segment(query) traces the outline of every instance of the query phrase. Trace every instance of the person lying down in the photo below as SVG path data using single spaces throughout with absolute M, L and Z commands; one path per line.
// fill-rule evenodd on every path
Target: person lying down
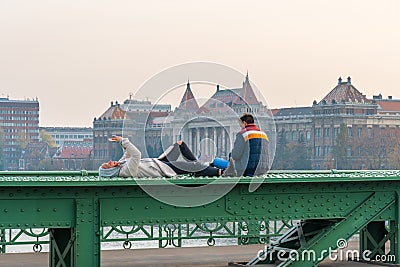
M 141 158 L 141 152 L 127 139 L 120 136 L 116 136 L 108 140 L 120 144 L 124 150 L 124 154 L 120 160 L 116 161 L 110 161 L 102 164 L 99 168 L 99 176 L 104 177 L 136 177 L 140 178 L 147 177 L 172 177 L 183 174 L 189 174 L 195 176 L 220 176 L 224 173 L 224 169 L 219 168 L 198 162 L 196 158 L 188 147 L 183 141 L 179 141 L 169 148 L 157 158 Z M 184 160 L 179 161 L 177 160 L 181 154 Z

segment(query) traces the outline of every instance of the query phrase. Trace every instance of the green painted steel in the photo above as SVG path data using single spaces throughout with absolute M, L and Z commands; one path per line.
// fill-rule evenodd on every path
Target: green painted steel
M 123 242 L 127 248 L 131 243 L 140 239 L 131 236 L 138 232 L 144 233 L 143 240 L 157 240 L 161 248 L 168 245 L 181 246 L 184 239 L 205 238 L 194 234 L 197 231 L 205 232 L 210 245 L 223 236 L 218 236 L 218 231 L 226 231 L 229 237 L 236 237 L 240 244 L 260 243 L 268 242 L 271 236 L 267 231 L 275 221 L 308 220 L 337 220 L 333 224 L 303 242 L 298 252 L 311 249 L 317 252 L 321 252 L 328 247 L 335 248 L 336 241 L 341 238 L 348 239 L 355 233 L 361 231 L 362 249 L 370 249 L 374 254 L 393 253 L 396 257 L 392 262 L 399 263 L 400 256 L 399 233 L 399 213 L 400 171 L 370 171 L 272 172 L 255 180 L 262 184 L 255 192 L 248 192 L 249 185 L 254 179 L 243 177 L 238 181 L 232 178 L 204 178 L 182 177 L 168 180 L 174 184 L 184 186 L 197 186 L 211 183 L 215 184 L 212 190 L 205 190 L 203 195 L 216 195 L 224 185 L 235 184 L 231 191 L 214 202 L 196 207 L 188 208 L 173 206 L 163 203 L 147 195 L 134 178 L 99 178 L 96 172 L 79 171 L 81 172 L 0 172 L 0 244 L 8 245 L 17 239 L 7 239 L 6 232 L 10 229 L 24 229 L 37 228 L 50 229 L 50 266 L 100 266 L 100 241 L 115 240 Z M 177 195 L 173 188 L 160 185 L 164 178 L 149 178 L 140 180 L 172 199 L 178 199 L 183 196 Z M 319 261 L 292 261 L 288 260 L 280 266 L 315 266 Z M 384 251 L 383 246 L 384 242 L 391 242 L 390 252 Z M 126 236 L 122 238 L 113 238 L 114 231 Z M 387 225 L 375 222 L 388 221 Z M 120 226 L 129 226 L 128 231 Z

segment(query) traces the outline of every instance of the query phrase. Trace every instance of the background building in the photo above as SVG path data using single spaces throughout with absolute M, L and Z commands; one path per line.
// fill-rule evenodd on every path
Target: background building
M 243 112 L 253 112 L 258 120 L 257 124 L 262 126 L 273 140 L 275 137 L 272 117 L 270 112 L 256 96 L 251 85 L 247 74 L 241 88 L 221 90 L 218 85 L 215 92 L 202 106 L 198 104 L 192 91 L 189 81 L 179 106 L 172 112 L 170 105 L 152 105 L 151 102 L 128 99 L 122 105 L 112 102 L 109 108 L 100 116 L 94 119 L 93 125 L 94 137 L 94 151 L 95 165 L 99 166 L 103 162 L 110 160 L 117 160 L 123 155 L 119 145 L 108 141 L 111 136 L 122 134 L 134 143 L 142 153 L 142 157 L 158 157 L 164 149 L 179 140 L 184 140 L 196 155 L 203 161 L 208 161 L 215 157 L 221 157 L 226 158 L 231 150 L 236 133 L 240 130 L 238 119 Z
M 57 150 L 52 158 L 52 162 L 53 168 L 60 170 L 92 170 L 98 168 L 93 166 L 93 141 L 65 141 Z
M 400 115 L 400 100 L 394 100 L 391 96 L 383 100 L 381 95 L 369 99 L 353 85 L 350 77 L 345 81 L 339 78 L 338 83 L 320 102 L 314 101 L 313 105 L 309 107 L 279 109 L 274 111 L 274 119 L 276 124 L 278 136 L 277 150 L 274 167 L 278 169 L 298 169 L 302 168 L 323 169 L 366 169 L 399 168 Z
M 240 128 L 237 121 L 239 116 L 247 111 L 254 114 L 258 125 L 268 134 L 270 141 L 270 154 L 274 169 L 396 169 L 400 168 L 400 101 L 390 96 L 384 100 L 381 94 L 369 99 L 353 85 L 350 76 L 344 82 L 341 77 L 332 90 L 322 99 L 307 107 L 292 107 L 269 110 L 257 97 L 251 85 L 248 74 L 240 88 L 220 89 L 218 85 L 215 92 L 202 106 L 197 102 L 189 81 L 178 107 L 172 112 L 169 105 L 154 106 L 148 101 L 126 100 L 123 105 L 112 102 L 110 108 L 94 121 L 94 147 L 95 167 L 110 159 L 118 160 L 122 153 L 119 145 L 106 141 L 111 135 L 122 134 L 130 139 L 141 151 L 143 157 L 156 157 L 167 147 L 178 140 L 184 140 L 199 159 L 206 162 L 216 157 L 226 158 L 231 150 L 236 135 Z
M 54 166 L 52 158 L 55 153 L 57 149 L 56 147 L 52 147 L 46 142 L 35 141 L 33 142 L 29 142 L 23 150 L 21 151 L 21 155 L 19 161 L 19 170 L 36 171 L 41 170 L 39 171 L 50 170 L 57 170 L 56 166 Z
M 270 152 L 272 153 L 275 145 L 275 129 L 273 125 L 272 114 L 268 108 L 258 99 L 250 83 L 248 73 L 241 87 L 230 89 L 221 89 L 218 85 L 214 94 L 201 106 L 198 105 L 189 83 L 187 85 L 186 90 L 179 105 L 175 111 L 171 124 L 172 125 L 174 142 L 181 139 L 186 141 L 194 153 L 203 161 L 210 161 L 215 157 L 227 158 L 232 148 L 236 135 L 240 130 L 238 120 L 241 115 L 246 112 L 252 113 L 255 116 L 256 122 L 267 134 L 271 140 Z
M 121 104 L 116 101 L 111 103 L 110 107 L 101 115 L 97 118 L 94 118 L 93 125 L 94 159 L 94 166 L 100 166 L 101 163 L 111 160 L 117 160 L 122 156 L 123 152 L 120 145 L 107 140 L 114 135 L 122 135 L 129 138 L 138 148 L 142 153 L 142 157 L 156 157 L 161 151 L 161 140 L 171 144 L 171 130 L 167 118 L 172 115 L 171 105 L 158 104 L 154 105 L 149 101 L 132 100 L 130 97 Z
M 27 144 L 32 141 L 35 142 L 39 141 L 39 103 L 37 99 L 31 100 L 11 100 L 8 98 L 0 98 L 0 169 L 5 170 L 19 170 L 19 161 L 21 157 L 21 151 L 26 148 Z
M 41 131 L 43 130 L 47 133 L 53 138 L 54 142 L 57 147 L 61 146 L 65 141 L 81 141 L 92 142 L 93 140 L 93 129 L 90 127 L 39 127 L 40 132 Z

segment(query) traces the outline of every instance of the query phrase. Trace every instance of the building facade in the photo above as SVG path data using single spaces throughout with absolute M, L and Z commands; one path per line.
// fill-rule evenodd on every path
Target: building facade
M 156 157 L 169 145 L 179 140 L 184 140 L 199 159 L 206 162 L 216 157 L 228 158 L 236 135 L 240 130 L 238 119 L 245 111 L 255 115 L 256 122 L 267 134 L 270 140 L 270 164 L 276 169 L 381 169 L 400 168 L 400 101 L 390 96 L 385 100 L 380 94 L 369 99 L 354 86 L 350 77 L 344 81 L 340 78 L 332 90 L 322 99 L 314 102 L 311 106 L 269 109 L 257 98 L 247 74 L 241 87 L 230 89 L 220 89 L 218 85 L 215 92 L 202 106 L 198 104 L 189 82 L 178 107 L 172 112 L 169 105 L 165 110 L 161 107 L 154 109 L 150 102 L 128 99 L 122 105 L 112 103 L 108 110 L 94 121 L 94 155 L 97 166 L 110 159 L 116 160 L 123 154 L 119 146 L 106 140 L 114 134 L 121 134 L 129 138 L 142 151 L 142 157 Z M 133 108 L 128 108 L 129 102 L 133 104 Z
M 232 148 L 235 137 L 240 130 L 238 119 L 244 112 L 250 112 L 254 114 L 258 125 L 267 132 L 271 140 L 276 140 L 271 111 L 256 97 L 250 82 L 247 74 L 241 87 L 230 89 L 220 89 L 218 85 L 214 94 L 203 105 L 199 106 L 191 88 L 189 81 L 179 105 L 173 112 L 170 105 L 152 105 L 150 101 L 127 100 L 122 104 L 112 102 L 109 108 L 100 116 L 94 119 L 93 125 L 94 139 L 94 163 L 98 166 L 103 162 L 110 160 L 118 160 L 122 153 L 120 146 L 107 140 L 114 135 L 122 135 L 129 138 L 138 148 L 142 153 L 142 157 L 157 157 L 175 141 L 184 140 L 199 159 L 205 162 L 209 161 L 216 157 L 227 158 Z M 276 142 L 272 141 L 271 152 Z
M 65 142 L 68 141 L 79 141 L 92 142 L 93 140 L 93 129 L 90 127 L 39 127 L 39 131 L 43 130 L 50 135 L 53 139 L 56 146 L 59 147 Z
M 273 123 L 272 114 L 268 108 L 258 99 L 251 85 L 248 74 L 247 74 L 241 87 L 230 89 L 221 89 L 218 85 L 214 94 L 201 106 L 199 106 L 193 93 L 189 81 L 180 104 L 174 112 L 174 117 L 171 122 L 173 133 L 174 141 L 181 139 L 186 141 L 191 149 L 199 159 L 205 162 L 211 161 L 215 157 L 227 158 L 232 148 L 236 135 L 241 129 L 238 120 L 241 115 L 246 112 L 252 113 L 256 120 L 256 124 L 266 132 L 270 139 L 275 141 L 275 129 Z M 270 149 L 272 154 L 275 142 L 273 141 Z
M 396 138 L 400 131 L 400 101 L 395 100 L 391 97 L 385 100 L 380 96 L 375 96 L 370 100 L 353 85 L 350 77 L 345 81 L 339 78 L 338 83 L 320 102 L 314 101 L 313 105 L 309 107 L 278 109 L 274 111 L 274 120 L 276 125 L 278 136 L 277 152 L 282 151 L 286 148 L 297 145 L 304 147 L 304 156 L 310 161 L 311 169 L 367 169 L 390 168 L 389 159 L 390 150 L 386 145 L 391 139 L 397 145 Z M 287 154 L 277 155 L 287 159 L 289 149 L 285 149 Z
M 111 160 L 118 160 L 123 154 L 121 147 L 117 144 L 107 140 L 114 135 L 121 135 L 130 139 L 138 148 L 142 153 L 142 157 L 155 157 L 161 153 L 162 149 L 162 142 L 170 144 L 172 139 L 169 119 L 174 114 L 171 110 L 171 105 L 157 104 L 153 104 L 149 101 L 132 100 L 130 97 L 121 104 L 116 101 L 111 103 L 109 107 L 103 114 L 93 120 L 93 127 L 94 161 L 94 166 L 100 166 L 101 163 Z
M 52 164 L 56 169 L 61 170 L 91 170 L 98 169 L 93 166 L 93 141 L 81 141 L 64 141 L 58 149 L 52 158 Z
M 21 157 L 21 152 L 29 142 L 35 142 L 39 141 L 39 103 L 37 99 L 31 100 L 11 100 L 8 98 L 0 98 L 0 169 L 7 170 L 19 170 L 19 161 Z

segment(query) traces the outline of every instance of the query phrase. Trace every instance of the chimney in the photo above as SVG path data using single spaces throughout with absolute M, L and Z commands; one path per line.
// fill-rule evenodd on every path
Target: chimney
M 112 100 L 111 102 L 111 107 L 113 107 L 113 103 L 114 104 Z
M 339 86 L 342 82 L 342 80 L 341 75 L 338 80 L 338 84 Z
M 392 96 L 388 96 L 388 99 L 391 100 L 392 100 L 393 97 Z
M 351 85 L 351 78 L 349 75 L 347 79 L 347 84 L 350 85 Z
M 219 92 L 220 88 L 219 89 L 219 84 L 217 84 L 217 92 Z

